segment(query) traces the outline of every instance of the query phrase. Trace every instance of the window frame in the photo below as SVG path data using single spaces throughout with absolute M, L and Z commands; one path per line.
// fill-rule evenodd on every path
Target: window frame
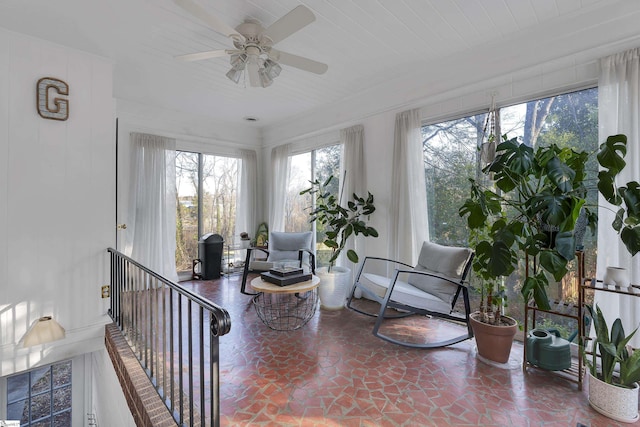
M 310 179 L 313 180 L 317 179 L 317 159 L 318 151 L 332 147 L 337 147 L 340 156 L 338 170 L 342 171 L 344 166 L 343 162 L 344 154 L 344 144 L 339 140 L 331 139 L 327 139 L 322 143 L 311 146 L 305 144 L 304 148 L 292 149 L 289 155 L 289 160 L 296 156 L 303 155 L 309 153 L 310 155 Z M 318 232 L 315 220 L 311 225 L 312 236 L 312 244 L 314 248 L 318 249 L 318 241 L 317 237 Z M 312 197 L 311 204 L 311 208 L 314 209 L 316 205 L 316 200 Z M 339 187 L 342 180 L 340 176 L 337 177 L 339 181 L 338 186 Z M 316 263 L 320 262 L 319 258 L 316 258 Z
M 197 238 L 196 245 L 204 233 L 204 206 L 203 202 L 204 194 L 204 185 L 205 181 L 203 177 L 204 166 L 205 160 L 205 156 L 224 158 L 234 160 L 238 163 L 237 174 L 242 166 L 242 158 L 236 153 L 214 153 L 201 150 L 194 151 L 194 148 L 186 148 L 178 147 L 175 154 L 184 153 L 197 156 L 197 171 L 198 177 L 197 181 L 196 196 L 198 201 L 197 206 Z M 185 270 L 177 270 L 179 280 L 187 280 L 191 279 L 192 273 L 191 269 Z M 239 192 L 239 174 L 236 181 L 236 197 Z M 236 218 L 234 218 L 234 229 L 233 234 L 234 238 L 236 234 L 235 225 Z M 226 245 L 233 245 L 234 242 L 225 242 Z M 237 198 L 236 203 L 237 206 Z
M 91 354 L 86 354 L 70 358 L 66 358 L 50 363 L 32 366 L 28 369 L 0 377 L 0 410 L 0 420 L 7 420 L 8 395 L 7 384 L 7 378 L 31 372 L 46 367 L 51 367 L 54 365 L 71 361 L 71 426 L 85 425 L 85 414 L 90 415 L 94 415 L 91 405 L 92 399 L 92 381 L 90 373 L 85 368 L 91 366 Z

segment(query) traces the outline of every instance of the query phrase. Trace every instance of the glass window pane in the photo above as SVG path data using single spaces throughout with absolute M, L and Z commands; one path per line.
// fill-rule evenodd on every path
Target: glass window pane
M 241 238 L 235 236 L 236 200 L 239 185 L 238 174 L 241 159 L 178 151 L 176 159 L 176 182 L 178 198 L 176 217 L 176 267 L 179 272 L 191 271 L 192 261 L 198 257 L 198 242 L 201 236 L 210 233 L 221 234 L 226 244 L 232 245 Z M 198 186 L 202 181 L 202 201 L 198 197 Z M 200 177 L 198 163 L 200 158 L 202 162 L 202 171 Z M 201 228 L 198 232 L 199 223 Z
M 71 408 L 71 387 L 66 385 L 65 387 L 53 390 L 53 412 L 58 412 L 66 409 Z
M 31 393 L 34 394 L 49 390 L 51 385 L 51 370 L 50 366 L 45 368 L 41 368 L 31 371 Z
M 66 362 L 60 363 L 52 367 L 53 375 L 53 387 L 56 388 L 64 385 L 71 384 L 71 360 Z
M 203 209 L 202 216 L 203 234 L 210 233 L 220 234 L 224 239 L 225 243 L 230 244 L 240 240 L 240 236 L 235 236 L 236 201 L 238 182 L 238 171 L 239 159 L 217 156 L 203 155 L 203 199 L 202 203 Z
M 316 263 L 317 267 L 326 266 L 330 257 L 330 251 L 321 243 L 324 239 L 324 232 L 321 224 L 313 224 L 309 222 L 310 209 L 312 208 L 314 201 L 311 194 L 300 195 L 301 191 L 310 188 L 310 182 L 316 180 L 324 182 L 331 176 L 335 177 L 328 188 L 332 193 L 337 195 L 340 184 L 340 169 L 342 150 L 342 144 L 337 144 L 308 152 L 291 156 L 290 177 L 287 193 L 285 215 L 285 231 L 291 232 L 310 231 L 316 230 Z
M 178 201 L 176 215 L 176 265 L 177 271 L 190 271 L 192 267 L 192 260 L 198 258 L 198 167 L 198 154 L 194 153 L 177 151 L 176 156 L 176 184 Z
M 50 427 L 51 425 L 51 418 L 47 418 L 45 419 L 37 421 L 39 422 L 33 423 L 30 425 L 33 427 Z
M 29 373 L 25 373 L 16 375 L 7 378 L 7 383 L 8 403 L 27 398 L 29 390 Z
M 312 152 L 291 156 L 291 167 L 285 207 L 285 231 L 290 232 L 299 232 L 312 230 L 312 225 L 309 221 L 309 211 L 308 209 L 311 205 L 312 199 L 310 194 L 300 195 L 301 190 L 309 188 L 312 177 L 311 161 L 312 157 Z
M 475 178 L 479 175 L 478 162 L 479 158 L 478 147 L 481 143 L 486 118 L 486 114 L 480 114 L 422 127 L 423 151 L 427 197 L 430 239 L 434 242 L 446 245 L 467 246 L 468 230 L 465 219 L 458 216 L 458 210 L 468 196 L 469 188 L 469 178 Z
M 7 420 L 20 420 L 21 424 L 29 422 L 29 403 L 28 398 L 8 405 L 7 408 Z
M 315 174 L 314 178 L 321 182 L 324 182 L 331 176 L 335 177 L 326 189 L 331 193 L 338 196 L 340 185 L 340 164 L 342 147 L 338 144 L 316 150 L 314 166 L 313 170 Z M 322 243 L 325 238 L 325 232 L 323 224 L 316 223 L 316 263 L 317 267 L 324 267 L 328 266 L 331 255 L 331 249 Z
M 53 419 L 53 427 L 71 427 L 71 410 L 69 410 L 55 415 Z
M 51 414 L 51 393 L 45 393 L 35 396 L 33 396 L 31 400 L 31 420 L 34 421 L 49 415 Z

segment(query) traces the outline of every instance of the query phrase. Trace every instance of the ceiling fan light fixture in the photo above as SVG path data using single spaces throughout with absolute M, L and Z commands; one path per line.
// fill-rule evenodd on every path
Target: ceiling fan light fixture
M 251 87 L 267 87 L 271 85 L 274 79 L 278 77 L 282 70 L 280 63 L 317 74 L 322 74 L 327 71 L 328 65 L 300 56 L 287 53 L 271 48 L 277 43 L 289 37 L 315 21 L 315 16 L 309 8 L 303 5 L 299 5 L 265 29 L 257 20 L 248 19 L 234 29 L 219 18 L 209 13 L 194 0 L 174 0 L 177 5 L 192 15 L 200 19 L 216 32 L 230 38 L 235 49 L 218 50 L 177 56 L 183 61 L 196 61 L 219 57 L 226 54 L 230 55 L 231 68 L 225 75 L 237 84 L 246 69 Z
M 241 68 L 232 67 L 226 74 L 227 77 L 235 83 L 238 84 L 242 75 L 244 70 L 244 66 Z
M 260 82 L 262 87 L 265 88 L 269 86 L 273 83 L 273 78 L 271 78 L 269 74 L 266 70 L 265 68 L 261 68 L 258 72 L 260 78 Z
M 274 78 L 278 77 L 282 70 L 282 68 L 279 64 L 274 61 L 270 59 L 266 59 L 264 62 L 264 69 L 266 74 L 272 79 L 276 79 Z
M 246 54 L 244 53 L 239 53 L 237 54 L 232 54 L 230 58 L 230 62 L 232 66 L 243 70 L 248 58 Z

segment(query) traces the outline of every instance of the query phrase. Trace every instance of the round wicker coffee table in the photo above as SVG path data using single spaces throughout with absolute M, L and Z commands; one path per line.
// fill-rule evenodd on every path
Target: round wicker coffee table
M 314 315 L 317 307 L 318 299 L 318 287 L 321 279 L 313 275 L 311 280 L 286 286 L 279 286 L 262 280 L 261 276 L 251 280 L 251 287 L 259 293 L 252 299 L 259 318 L 271 329 L 283 331 L 289 331 L 298 329 L 306 324 Z

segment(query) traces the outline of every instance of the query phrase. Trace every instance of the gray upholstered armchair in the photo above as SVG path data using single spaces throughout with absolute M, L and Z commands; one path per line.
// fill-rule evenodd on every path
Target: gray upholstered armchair
M 313 235 L 311 231 L 308 232 L 271 232 L 269 236 L 269 244 L 268 249 L 260 248 L 248 248 L 247 252 L 242 279 L 241 292 L 247 295 L 256 295 L 246 290 L 246 284 L 249 273 L 255 273 L 267 271 L 275 266 L 279 263 L 296 263 L 300 268 L 308 267 L 311 272 L 315 274 L 315 253 L 313 250 Z M 256 259 L 256 253 L 263 253 L 263 259 Z
M 357 276 L 347 304 L 350 309 L 366 315 L 377 317 L 373 330 L 373 335 L 393 343 L 411 347 L 424 348 L 432 348 L 450 345 L 474 337 L 469 323 L 470 307 L 466 278 L 469 272 L 474 254 L 471 249 L 445 246 L 424 241 L 416 267 L 397 261 L 374 257 L 366 257 Z M 404 341 L 391 337 L 380 332 L 380 327 L 385 319 L 405 317 L 413 314 L 426 315 L 455 321 L 466 325 L 466 330 L 462 335 L 423 344 Z M 366 311 L 354 302 L 354 294 L 359 290 L 365 298 L 375 301 L 380 305 L 377 313 Z M 463 300 L 463 312 L 455 312 L 454 308 L 460 295 Z M 379 273 L 385 271 L 392 272 L 386 275 Z M 396 310 L 391 312 L 388 308 Z

